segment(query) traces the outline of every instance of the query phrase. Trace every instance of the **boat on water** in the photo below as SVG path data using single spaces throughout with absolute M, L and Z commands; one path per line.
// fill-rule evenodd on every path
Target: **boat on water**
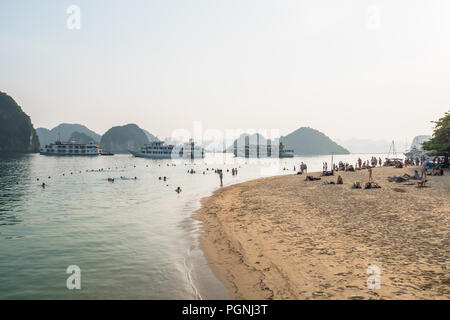
M 148 158 L 155 159 L 193 159 L 204 158 L 205 151 L 202 147 L 196 146 L 193 140 L 188 141 L 190 142 L 177 146 L 178 145 L 167 144 L 162 141 L 154 141 L 141 147 L 139 151 L 128 150 L 133 156 L 138 157 Z
M 294 156 L 294 150 L 292 149 L 287 149 L 280 141 L 279 150 L 279 158 L 293 158 Z
M 423 135 L 419 135 L 421 136 L 416 136 L 411 144 L 409 151 L 405 152 L 404 155 L 407 158 L 411 159 L 415 159 L 417 158 L 422 159 L 423 157 L 427 160 L 431 159 L 432 157 L 426 154 L 428 153 L 424 151 L 422 147 L 423 143 L 427 141 L 431 138 L 431 136 Z
M 103 156 L 113 156 L 114 154 L 114 153 L 106 151 L 101 150 L 101 153 L 99 153 Z
M 66 156 L 97 156 L 101 154 L 101 150 L 98 144 L 91 142 L 87 144 L 81 144 L 74 142 L 67 142 L 55 141 L 57 142 L 46 145 L 40 149 L 40 154 L 43 155 Z
M 281 142 L 277 145 L 272 145 L 269 140 L 267 144 L 249 144 L 247 138 L 244 146 L 238 147 L 236 142 L 234 148 L 234 153 L 235 157 L 256 158 L 268 158 L 272 157 L 277 158 L 294 158 L 294 149 L 289 149 Z
M 422 159 L 423 156 L 426 156 L 425 152 L 422 150 L 421 150 L 415 146 L 413 146 L 409 151 L 404 153 L 405 157 L 410 158 L 408 159 L 413 159 L 417 158 Z

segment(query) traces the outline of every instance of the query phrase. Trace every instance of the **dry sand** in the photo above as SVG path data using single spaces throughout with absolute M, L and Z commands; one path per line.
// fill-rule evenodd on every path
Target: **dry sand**
M 305 182 L 305 175 L 290 175 L 260 179 L 220 189 L 212 196 L 202 200 L 202 207 L 196 214 L 196 218 L 203 222 L 201 246 L 216 276 L 226 285 L 232 298 L 241 299 L 450 299 L 449 255 L 450 205 L 450 172 L 446 171 L 444 176 L 428 178 L 430 188 L 421 188 L 403 183 L 387 182 L 387 176 L 411 173 L 415 167 L 405 169 L 379 168 L 373 169 L 373 177 L 383 188 L 366 190 L 350 188 L 354 181 L 366 182 L 368 175 L 367 170 L 343 173 L 344 185 L 323 185 L 323 181 L 336 181 L 337 174 L 333 177 L 322 177 L 321 181 Z M 368 278 L 367 269 L 370 264 L 380 267 L 381 289 L 369 289 L 366 284 Z

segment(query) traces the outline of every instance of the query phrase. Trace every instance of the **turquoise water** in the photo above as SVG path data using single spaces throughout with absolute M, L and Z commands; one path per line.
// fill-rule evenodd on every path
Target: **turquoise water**
M 192 213 L 199 207 L 200 199 L 219 187 L 219 177 L 207 168 L 222 168 L 224 172 L 224 184 L 228 185 L 264 176 L 293 173 L 293 166 L 303 161 L 309 164 L 309 171 L 321 170 L 323 161 L 330 161 L 330 156 L 275 160 L 253 160 L 235 159 L 231 154 L 207 154 L 206 159 L 193 162 L 142 159 L 126 155 L 119 155 L 108 157 L 52 157 L 37 155 L 3 155 L 0 160 L 0 299 L 223 299 L 228 297 L 223 285 L 213 276 L 198 245 L 200 223 L 192 219 Z M 68 290 L 65 283 L 69 275 L 65 272 L 69 265 L 78 265 L 81 270 L 81 290 Z M 360 155 L 335 156 L 336 161 L 342 160 L 354 163 Z M 239 166 L 238 177 L 233 177 L 225 169 Z M 179 185 L 183 191 L 178 195 L 174 190 Z M 187 174 L 189 169 L 194 169 L 196 174 Z M 166 182 L 157 179 L 164 176 L 168 178 Z M 110 177 L 115 179 L 114 183 L 106 181 Z M 365 154 L 362 159 L 370 159 Z M 40 186 L 44 181 L 47 187 Z

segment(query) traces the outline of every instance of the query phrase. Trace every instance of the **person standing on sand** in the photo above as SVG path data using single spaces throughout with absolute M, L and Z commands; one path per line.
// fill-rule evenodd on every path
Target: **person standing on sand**
M 361 158 L 358 158 L 358 164 L 360 170 L 362 166 L 362 162 Z
M 220 185 L 222 188 L 223 184 L 223 174 L 222 170 L 219 170 Z
M 369 177 L 369 181 L 370 183 L 373 179 L 372 174 L 372 167 L 370 166 L 368 166 Z
M 427 166 L 426 161 L 423 161 L 422 165 L 421 166 L 421 180 L 425 180 L 427 176 L 426 169 L 427 171 Z

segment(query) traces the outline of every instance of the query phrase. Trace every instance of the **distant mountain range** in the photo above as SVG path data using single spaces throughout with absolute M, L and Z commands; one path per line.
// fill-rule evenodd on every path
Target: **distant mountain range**
M 30 118 L 27 114 L 23 112 L 22 108 L 18 105 L 14 99 L 5 93 L 0 92 L 0 151 L 27 152 L 38 152 L 40 147 L 37 135 Z
M 350 152 L 346 149 L 330 139 L 330 138 L 323 133 L 319 131 L 312 128 L 306 127 L 302 127 L 285 136 L 280 138 L 281 140 L 288 148 L 293 149 L 296 155 L 327 155 L 332 153 L 337 154 L 349 154 Z
M 373 153 L 388 153 L 392 143 L 392 141 L 382 140 L 360 139 L 352 138 L 354 139 L 337 139 L 336 141 L 340 144 L 346 148 L 352 153 L 364 153 L 368 154 Z M 422 143 L 432 138 L 428 135 L 420 135 L 413 138 L 410 148 L 416 147 L 417 149 L 422 150 Z M 395 141 L 397 152 L 404 152 L 408 147 L 407 145 L 399 143 L 399 144 Z
M 147 137 L 147 138 L 150 142 L 155 141 L 159 141 L 159 139 L 155 136 L 146 130 L 145 129 L 141 129 L 145 134 Z
M 288 149 L 293 149 L 296 155 L 327 155 L 332 153 L 337 154 L 349 154 L 348 150 L 339 145 L 324 134 L 317 130 L 306 127 L 302 127 L 287 135 L 279 138 L 272 139 L 271 144 L 278 144 L 280 140 Z M 261 145 L 267 144 L 267 141 L 265 137 L 259 133 L 249 134 L 244 133 L 237 138 L 236 140 L 239 146 L 245 145 L 245 137 L 249 135 L 249 143 L 255 145 L 256 145 L 258 140 Z M 233 148 L 234 142 L 226 150 L 229 152 L 233 152 Z
M 128 150 L 138 150 L 142 146 L 149 143 L 149 139 L 144 131 L 135 124 L 128 124 L 123 126 L 117 126 L 110 129 L 102 136 L 100 143 L 100 147 L 104 150 L 109 152 L 118 153 L 128 153 Z M 155 136 L 151 135 L 153 138 Z
M 79 131 L 75 131 L 75 133 L 74 131 L 69 139 L 69 141 L 73 141 L 80 144 L 87 144 L 92 142 L 97 143 L 99 143 L 96 141 L 91 137 L 83 133 L 77 132 Z
M 72 135 L 76 132 L 79 134 L 83 134 L 91 138 L 90 140 L 94 141 L 95 143 L 99 143 L 102 136 L 82 125 L 78 124 L 73 124 L 63 123 L 50 130 L 44 128 L 40 128 L 36 129 L 37 134 L 39 138 L 40 144 L 43 146 L 53 143 L 58 140 L 66 142 L 68 141 L 72 141 Z
M 38 128 L 36 131 L 37 135 L 42 146 L 44 146 L 59 140 L 64 142 L 73 141 L 84 144 L 88 143 L 92 141 L 98 144 L 106 151 L 117 153 L 128 153 L 128 149 L 136 149 L 146 143 L 153 141 L 159 141 L 158 138 L 146 130 L 140 128 L 134 124 L 130 124 L 123 126 L 119 126 L 111 128 L 102 136 L 83 125 L 63 123 L 50 130 L 43 128 Z
M 341 139 L 337 139 L 336 142 L 348 149 L 352 153 L 388 153 L 392 141 L 381 140 L 359 139 L 354 138 L 352 139 L 347 139 L 345 140 Z
M 50 130 L 45 128 L 34 129 L 30 119 L 10 96 L 0 91 L 0 151 L 38 152 L 40 147 L 60 140 L 65 142 L 72 141 L 79 143 L 88 143 L 92 141 L 99 144 L 104 150 L 116 153 L 127 153 L 130 148 L 135 150 L 152 141 L 160 141 L 157 137 L 146 130 L 140 128 L 135 124 L 130 124 L 123 126 L 117 126 L 110 129 L 102 136 L 83 125 L 63 123 Z M 285 136 L 275 139 L 273 143 L 283 142 L 287 148 L 292 149 L 296 155 L 317 155 L 359 153 L 387 153 L 392 142 L 380 140 L 376 141 L 367 139 L 349 139 L 345 140 L 339 139 L 335 142 L 318 130 L 306 127 L 302 127 Z M 203 146 L 211 151 L 222 151 L 224 145 L 228 145 L 225 151 L 233 152 L 233 142 L 227 141 L 204 141 Z M 430 136 L 416 136 L 411 146 L 421 147 L 421 143 L 428 140 Z M 249 136 L 252 144 L 256 142 L 258 136 L 261 143 L 265 143 L 266 138 L 259 134 L 254 134 Z M 242 134 L 237 140 L 239 144 L 244 144 L 246 134 Z M 166 142 L 175 143 L 168 138 Z

